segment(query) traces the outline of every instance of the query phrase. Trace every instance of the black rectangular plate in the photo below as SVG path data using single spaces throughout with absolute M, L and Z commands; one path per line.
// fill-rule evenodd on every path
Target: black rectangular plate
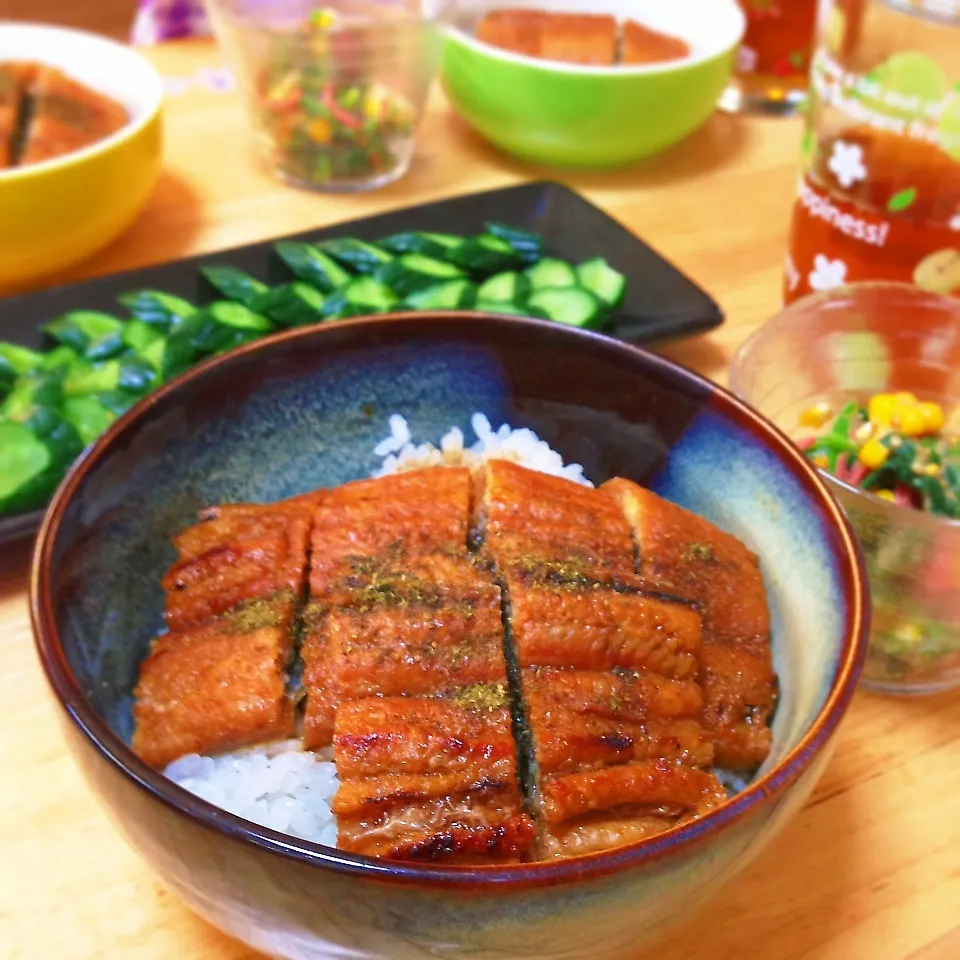
M 496 220 L 543 234 L 550 253 L 576 263 L 600 255 L 627 277 L 627 296 L 606 334 L 636 344 L 699 333 L 721 325 L 724 317 L 717 303 L 688 278 L 609 215 L 559 182 L 541 181 L 414 206 L 294 235 L 288 239 L 313 240 L 348 235 L 372 241 L 395 233 L 412 230 L 467 234 L 482 232 L 484 220 Z M 84 308 L 118 312 L 117 295 L 142 288 L 161 289 L 202 305 L 216 297 L 197 269 L 204 264 L 230 263 L 269 283 L 290 281 L 291 275 L 272 249 L 275 239 L 250 245 L 0 300 L 0 339 L 34 347 L 42 346 L 41 324 L 71 309 Z M 43 512 L 0 517 L 0 544 L 26 536 L 37 528 Z

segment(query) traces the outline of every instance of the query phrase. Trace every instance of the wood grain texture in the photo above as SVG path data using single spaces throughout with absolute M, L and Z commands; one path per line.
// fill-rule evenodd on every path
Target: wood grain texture
M 801 960 L 955 960 L 960 954 L 960 694 L 908 702 L 859 695 L 841 729 L 835 756 L 810 802 L 759 860 L 656 951 L 657 960 Z M 0 956 L 14 960 L 169 960 L 255 960 L 255 955 L 197 919 L 158 883 L 112 829 L 66 752 L 30 637 L 26 602 L 28 550 L 8 547 L 0 551 L 0 782 Z M 560 176 L 623 221 L 715 295 L 728 315 L 727 325 L 711 335 L 662 347 L 665 354 L 721 380 L 732 350 L 778 307 L 782 255 L 795 180 L 799 127 L 792 121 L 717 117 L 687 142 L 627 173 Z M 145 215 L 114 247 L 73 272 L 73 277 L 100 274 L 321 225 L 398 206 L 546 175 L 502 156 L 466 130 L 437 93 L 422 131 L 419 158 L 407 179 L 384 191 L 360 197 L 311 197 L 279 186 L 250 164 L 239 102 L 232 96 L 194 88 L 168 101 L 167 171 Z M 167 75 L 186 76 L 217 61 L 212 47 L 199 43 L 160 48 L 152 54 Z

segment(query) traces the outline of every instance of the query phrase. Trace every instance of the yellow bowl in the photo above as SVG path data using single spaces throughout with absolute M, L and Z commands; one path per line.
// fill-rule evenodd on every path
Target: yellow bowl
M 145 58 L 122 44 L 85 32 L 41 25 L 0 23 L 0 61 L 23 60 L 39 62 L 62 69 L 72 78 L 125 104 L 131 120 L 117 133 L 85 149 L 43 163 L 0 171 L 0 292 L 53 274 L 93 254 L 118 236 L 138 215 L 156 184 L 161 164 L 163 83 L 158 73 Z

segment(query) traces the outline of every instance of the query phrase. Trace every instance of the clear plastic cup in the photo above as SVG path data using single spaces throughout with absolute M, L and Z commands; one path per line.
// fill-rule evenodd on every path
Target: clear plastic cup
M 377 188 L 400 178 L 409 168 L 414 152 L 416 131 L 439 60 L 440 36 L 435 17 L 425 16 L 416 0 L 329 0 L 321 6 L 311 0 L 206 0 L 212 23 L 245 95 L 258 151 L 275 175 L 295 186 L 324 191 L 357 191 Z
M 880 392 L 912 391 L 920 400 L 938 401 L 950 418 L 947 429 L 960 434 L 960 301 L 901 283 L 878 282 L 858 284 L 806 297 L 783 310 L 748 340 L 733 359 L 729 378 L 732 389 L 790 436 L 797 436 L 802 411 L 824 401 L 837 412 L 844 403 Z M 928 694 L 960 686 L 960 520 L 929 514 L 881 499 L 823 472 L 825 480 L 850 519 L 865 555 L 872 595 L 872 634 L 861 682 L 865 687 L 890 694 Z

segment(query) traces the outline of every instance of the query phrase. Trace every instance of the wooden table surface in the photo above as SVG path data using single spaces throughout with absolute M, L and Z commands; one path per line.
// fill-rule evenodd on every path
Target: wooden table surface
M 729 321 L 712 335 L 664 346 L 662 352 L 714 378 L 723 379 L 732 350 L 778 307 L 781 269 L 800 133 L 797 121 L 716 116 L 687 142 L 625 173 L 568 175 L 539 170 L 502 156 L 471 133 L 436 93 L 421 131 L 419 152 L 412 172 L 401 183 L 366 196 L 315 197 L 281 187 L 255 168 L 247 152 L 240 103 L 233 92 L 216 92 L 204 83 L 203 69 L 220 66 L 216 51 L 205 42 L 160 47 L 150 55 L 173 83 L 167 109 L 167 170 L 144 216 L 113 247 L 69 274 L 75 279 L 240 244 L 427 200 L 549 176 L 564 180 L 619 218 L 706 288 L 721 303 Z M 960 695 L 909 702 L 859 694 L 842 726 L 835 756 L 809 804 L 764 854 L 657 952 L 658 960 L 836 958 L 840 960 L 953 960 L 960 953 Z M 166 892 L 113 830 L 68 757 L 33 650 L 27 614 L 28 545 L 0 550 L 0 958 L 169 960 L 255 960 L 252 952 L 206 925 Z

